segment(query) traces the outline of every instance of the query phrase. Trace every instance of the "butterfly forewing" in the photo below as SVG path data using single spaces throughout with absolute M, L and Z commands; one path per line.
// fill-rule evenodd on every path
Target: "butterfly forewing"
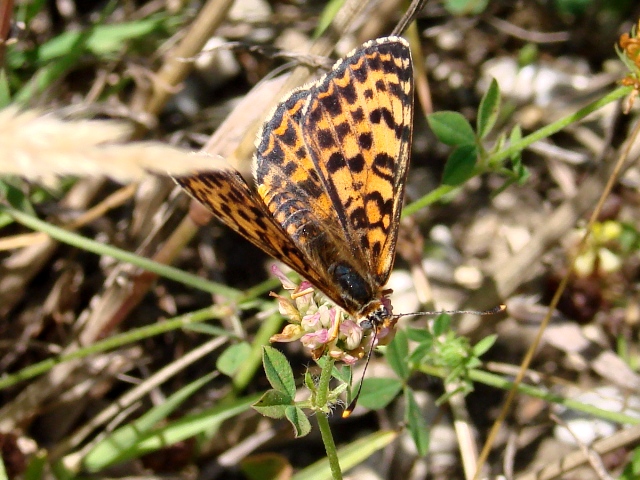
M 294 91 L 281 101 L 268 118 L 258 136 L 253 168 L 256 185 L 265 204 L 278 223 L 286 227 L 286 219 L 281 216 L 287 202 L 294 198 L 301 198 L 305 200 L 307 209 L 312 211 L 317 218 L 331 222 L 336 215 L 331 211 L 333 207 L 304 143 L 300 123 L 303 108 L 310 94 L 309 89 L 305 87 Z
M 409 156 L 409 149 L 411 138 L 413 77 L 409 47 L 403 39 L 388 38 L 369 42 L 341 61 L 314 88 L 303 113 L 303 132 L 305 143 L 334 207 L 353 255 L 372 278 L 370 282 L 379 288 L 386 283 L 393 264 L 399 220 Z
M 314 94 L 314 85 L 303 89 L 295 90 L 278 105 L 269 117 L 258 137 L 254 166 L 257 191 L 273 218 L 282 228 L 304 256 L 308 264 L 313 265 L 321 278 L 315 285 L 339 305 L 354 315 L 377 291 L 376 287 L 365 280 L 366 270 L 364 263 L 356 261 L 348 245 L 344 230 L 338 220 L 334 205 L 328 195 L 304 142 L 301 121 L 303 107 Z M 347 273 L 347 278 L 341 283 L 336 278 L 336 269 Z

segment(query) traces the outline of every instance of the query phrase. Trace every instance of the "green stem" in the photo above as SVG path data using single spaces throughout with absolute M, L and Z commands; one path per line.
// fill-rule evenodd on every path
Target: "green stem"
M 534 132 L 515 143 L 495 154 L 488 160 L 488 164 L 497 163 L 523 150 L 532 144 L 538 141 L 548 137 L 562 130 L 571 124 L 575 123 L 608 104 L 630 94 L 632 87 L 620 87 L 615 90 L 579 110 L 560 119 Z
M 517 388 L 518 392 L 535 398 L 539 398 L 549 402 L 564 406 L 575 411 L 579 411 L 600 418 L 622 424 L 636 425 L 640 423 L 639 419 L 626 414 L 599 408 L 574 400 L 565 398 L 559 395 L 550 392 L 546 389 L 532 386 L 525 384 L 519 384 Z M 471 369 L 468 373 L 470 380 L 507 391 L 513 387 L 513 382 L 493 373 L 481 370 Z M 444 369 L 427 365 L 421 365 L 416 368 L 422 372 L 432 376 L 446 378 L 448 372 Z
M 486 165 L 495 165 L 530 146 L 532 144 L 554 134 L 572 124 L 582 119 L 606 105 L 630 94 L 632 87 L 620 87 L 615 90 L 579 110 L 544 127 L 534 132 L 500 151 L 495 153 L 486 160 Z M 419 210 L 438 201 L 445 195 L 449 193 L 456 188 L 448 185 L 441 185 L 440 187 L 405 207 L 402 213 L 403 217 L 414 214 Z
M 316 417 L 321 435 L 324 444 L 333 478 L 335 480 L 342 480 L 342 476 L 336 447 L 330 427 L 327 415 L 323 410 L 326 406 L 328 397 L 330 379 L 335 360 L 326 356 L 326 361 L 322 370 L 318 385 L 316 401 Z
M 552 393 L 543 388 L 535 387 L 525 384 L 518 384 L 518 391 L 531 397 L 540 398 L 558 405 L 562 405 L 572 410 L 582 412 L 603 419 L 622 424 L 638 425 L 640 422 L 638 418 L 622 413 L 610 410 L 606 410 Z M 489 385 L 498 385 L 505 390 L 510 390 L 513 386 L 513 382 L 507 380 L 497 375 L 485 371 L 477 370 L 471 370 L 468 375 L 473 381 L 483 383 Z
M 335 360 L 327 355 L 325 358 L 326 360 L 323 367 L 321 371 L 321 375 L 318 383 L 317 392 L 317 398 L 316 405 L 320 408 L 325 408 L 327 403 L 329 390 L 329 385 L 331 378 L 332 370 L 335 363 Z
M 109 245 L 103 244 L 78 234 L 53 225 L 16 209 L 0 205 L 0 212 L 6 213 L 18 222 L 27 227 L 37 231 L 41 231 L 58 241 L 99 255 L 109 256 L 123 262 L 130 263 L 158 275 L 206 292 L 221 295 L 232 300 L 245 300 L 238 291 L 221 284 L 208 281 L 198 276 L 187 273 L 177 268 L 162 264 L 135 254 Z
M 114 336 L 86 347 L 77 349 L 53 358 L 45 360 L 25 368 L 13 374 L 0 376 L 0 390 L 4 389 L 23 381 L 44 373 L 59 364 L 76 359 L 84 358 L 90 355 L 113 349 L 147 338 L 180 328 L 196 322 L 202 322 L 214 318 L 219 318 L 227 313 L 213 306 L 193 313 L 160 323 L 155 323 L 146 327 L 139 328 L 119 335 Z
M 445 195 L 449 193 L 459 187 L 455 187 L 447 185 L 442 185 L 428 194 L 422 197 L 416 201 L 408 205 L 403 209 L 402 213 L 402 217 L 408 216 L 413 214 L 425 207 L 437 202 L 439 200 Z

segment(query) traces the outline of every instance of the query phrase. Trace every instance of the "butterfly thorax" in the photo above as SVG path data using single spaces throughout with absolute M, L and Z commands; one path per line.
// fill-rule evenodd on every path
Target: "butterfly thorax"
M 367 305 L 373 297 L 375 292 L 372 291 L 371 282 L 367 281 L 352 265 L 345 261 L 340 261 L 330 265 L 327 270 L 329 274 L 340 288 L 340 296 L 347 307 L 354 310 L 360 306 Z

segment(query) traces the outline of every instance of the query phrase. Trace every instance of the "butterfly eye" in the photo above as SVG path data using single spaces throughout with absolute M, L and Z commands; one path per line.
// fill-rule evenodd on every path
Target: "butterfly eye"
M 363 330 L 369 330 L 373 329 L 373 321 L 372 321 L 367 318 L 367 319 L 362 320 L 359 324 Z

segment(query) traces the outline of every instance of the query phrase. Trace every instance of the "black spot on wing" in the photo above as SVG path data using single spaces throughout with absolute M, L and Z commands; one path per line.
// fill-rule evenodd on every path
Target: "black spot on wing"
M 233 188 L 230 188 L 228 192 L 228 197 L 221 194 L 221 198 L 231 203 L 242 203 L 244 200 L 244 194 L 241 192 Z
M 274 142 L 273 146 L 271 150 L 265 153 L 264 151 L 258 151 L 258 153 L 262 159 L 268 163 L 272 164 L 281 165 L 285 159 L 285 155 L 279 142 Z
M 296 163 L 292 161 L 285 164 L 283 170 L 286 176 L 292 176 L 296 171 L 298 167 Z
M 367 80 L 369 73 L 369 71 L 365 62 L 360 68 L 353 68 L 352 71 L 354 77 L 359 83 L 363 83 Z
M 389 92 L 396 97 L 402 98 L 406 95 L 402 88 L 402 86 L 398 83 L 392 82 L 388 84 L 388 86 Z
M 365 162 L 364 156 L 360 153 L 353 157 L 348 159 L 349 170 L 355 173 L 360 173 L 364 170 Z M 356 189 L 360 189 L 356 187 Z
M 365 133 L 361 133 L 358 137 L 358 144 L 361 150 L 370 150 L 372 146 L 373 142 L 373 137 L 371 132 L 363 132 Z
M 282 142 L 290 147 L 296 146 L 297 140 L 297 135 L 295 130 L 291 122 L 287 122 L 287 127 L 284 132 L 279 138 Z
M 312 198 L 317 198 L 321 197 L 324 192 L 324 190 L 320 184 L 314 181 L 309 177 L 298 184 L 298 187 L 306 193 Z
M 344 122 L 335 126 L 336 135 L 337 135 L 339 142 L 343 142 L 345 138 L 349 135 L 350 135 L 351 131 L 350 125 L 346 122 Z
M 346 100 L 350 105 L 354 104 L 357 100 L 357 93 L 354 85 L 351 83 L 339 88 L 339 92 L 340 96 Z
M 220 205 L 221 210 L 227 217 L 230 216 L 231 216 L 232 212 L 233 212 L 230 206 L 226 203 L 221 203 L 221 207 Z M 244 216 L 246 217 L 246 213 Z M 240 212 L 243 213 L 245 212 Z
M 374 158 L 372 165 L 372 171 L 378 176 L 392 183 L 394 178 L 393 174 L 395 167 L 395 159 L 386 153 L 380 151 Z
M 351 223 L 355 229 L 360 229 L 365 228 L 368 224 L 368 220 L 366 216 L 366 213 L 363 207 L 356 207 L 351 213 L 349 217 Z
M 378 258 L 380 255 L 382 248 L 382 244 L 378 241 L 377 240 L 371 248 L 371 257 L 374 258 Z
M 316 135 L 317 137 L 318 143 L 321 149 L 333 149 L 336 145 L 335 140 L 333 136 L 331 131 L 324 129 L 320 129 L 322 130 L 317 131 Z
M 343 154 L 339 152 L 332 153 L 327 162 L 327 169 L 330 175 L 347 166 L 346 160 Z
M 366 64 L 370 70 L 375 71 L 379 71 L 383 69 L 383 65 L 381 61 L 380 55 L 375 55 L 373 56 L 367 56 L 366 59 Z M 385 73 L 389 73 L 386 69 L 385 71 L 384 69 Z M 384 53 L 381 50 L 380 48 L 380 53 Z
M 404 128 L 403 125 L 396 124 L 393 114 L 389 109 L 385 107 L 381 107 L 373 110 L 370 112 L 369 117 L 370 121 L 374 124 L 378 124 L 384 121 L 388 128 L 394 131 L 395 135 L 398 139 L 402 138 Z
M 322 106 L 330 116 L 335 117 L 342 113 L 342 107 L 339 96 L 335 92 L 330 95 L 328 95 L 321 97 L 320 102 Z
M 370 224 L 371 227 L 378 227 L 383 229 L 383 231 L 387 231 L 389 227 L 389 221 L 385 227 L 384 220 L 385 218 L 389 219 L 393 212 L 394 204 L 393 199 L 389 199 L 385 200 L 379 192 L 371 192 L 366 195 L 365 200 L 365 205 L 369 205 L 370 203 L 374 203 L 382 218 L 378 221 Z
M 353 119 L 356 123 L 361 123 L 364 119 L 364 112 L 362 107 L 359 107 L 354 110 L 350 111 Z

